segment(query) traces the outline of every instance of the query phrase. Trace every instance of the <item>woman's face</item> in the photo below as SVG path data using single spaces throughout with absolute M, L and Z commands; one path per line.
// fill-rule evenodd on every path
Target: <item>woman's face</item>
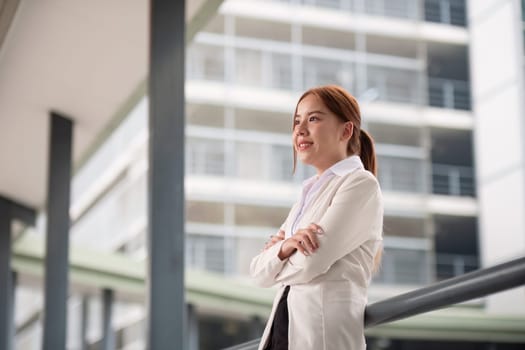
M 317 96 L 310 94 L 304 98 L 298 105 L 297 109 L 297 113 L 294 118 L 293 140 L 293 144 L 299 159 L 305 164 L 314 166 L 317 170 L 319 175 L 335 163 L 347 157 L 347 144 L 353 132 L 353 124 L 349 122 L 344 123 L 326 107 Z

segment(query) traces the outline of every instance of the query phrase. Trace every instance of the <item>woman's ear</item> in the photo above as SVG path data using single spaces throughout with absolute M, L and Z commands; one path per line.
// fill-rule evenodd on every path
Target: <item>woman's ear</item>
M 353 130 L 354 126 L 353 123 L 349 121 L 344 123 L 344 128 L 342 137 L 344 141 L 349 141 L 353 134 Z

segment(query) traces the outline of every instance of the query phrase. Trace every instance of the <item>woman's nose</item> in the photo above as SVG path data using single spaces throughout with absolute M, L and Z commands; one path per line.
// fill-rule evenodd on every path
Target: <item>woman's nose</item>
M 297 125 L 296 130 L 297 135 L 305 135 L 307 132 L 306 123 L 302 122 Z

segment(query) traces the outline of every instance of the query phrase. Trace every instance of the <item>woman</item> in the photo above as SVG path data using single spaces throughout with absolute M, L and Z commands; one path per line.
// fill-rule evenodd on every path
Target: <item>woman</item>
M 311 349 L 320 350 L 365 349 L 364 328 L 364 310 L 367 300 L 367 288 L 382 248 L 382 234 L 383 206 L 381 193 L 376 177 L 376 161 L 372 138 L 361 128 L 361 120 L 359 107 L 354 97 L 339 86 L 321 86 L 307 91 L 301 96 L 296 107 L 293 124 L 294 170 L 297 156 L 303 163 L 316 167 L 317 175 L 303 182 L 302 198 L 293 206 L 279 233 L 273 235 L 261 253 L 252 260 L 249 272 L 261 287 L 280 286 L 274 302 L 271 314 L 263 334 L 258 350 Z

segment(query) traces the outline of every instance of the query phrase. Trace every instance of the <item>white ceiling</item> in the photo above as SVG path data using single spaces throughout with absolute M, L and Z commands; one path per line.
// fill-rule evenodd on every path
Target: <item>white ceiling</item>
M 74 119 L 74 162 L 78 162 L 115 117 L 118 111 L 143 82 L 147 74 L 149 1 L 143 0 L 97 0 L 83 1 L 51 0 L 43 1 L 21 0 L 0 50 L 0 195 L 40 210 L 45 205 L 46 195 L 49 119 L 49 110 L 56 110 Z M 201 29 L 207 16 L 206 11 L 215 11 L 221 1 L 197 1 L 188 1 L 186 22 L 196 22 Z M 196 31 L 196 24 L 187 31 Z

